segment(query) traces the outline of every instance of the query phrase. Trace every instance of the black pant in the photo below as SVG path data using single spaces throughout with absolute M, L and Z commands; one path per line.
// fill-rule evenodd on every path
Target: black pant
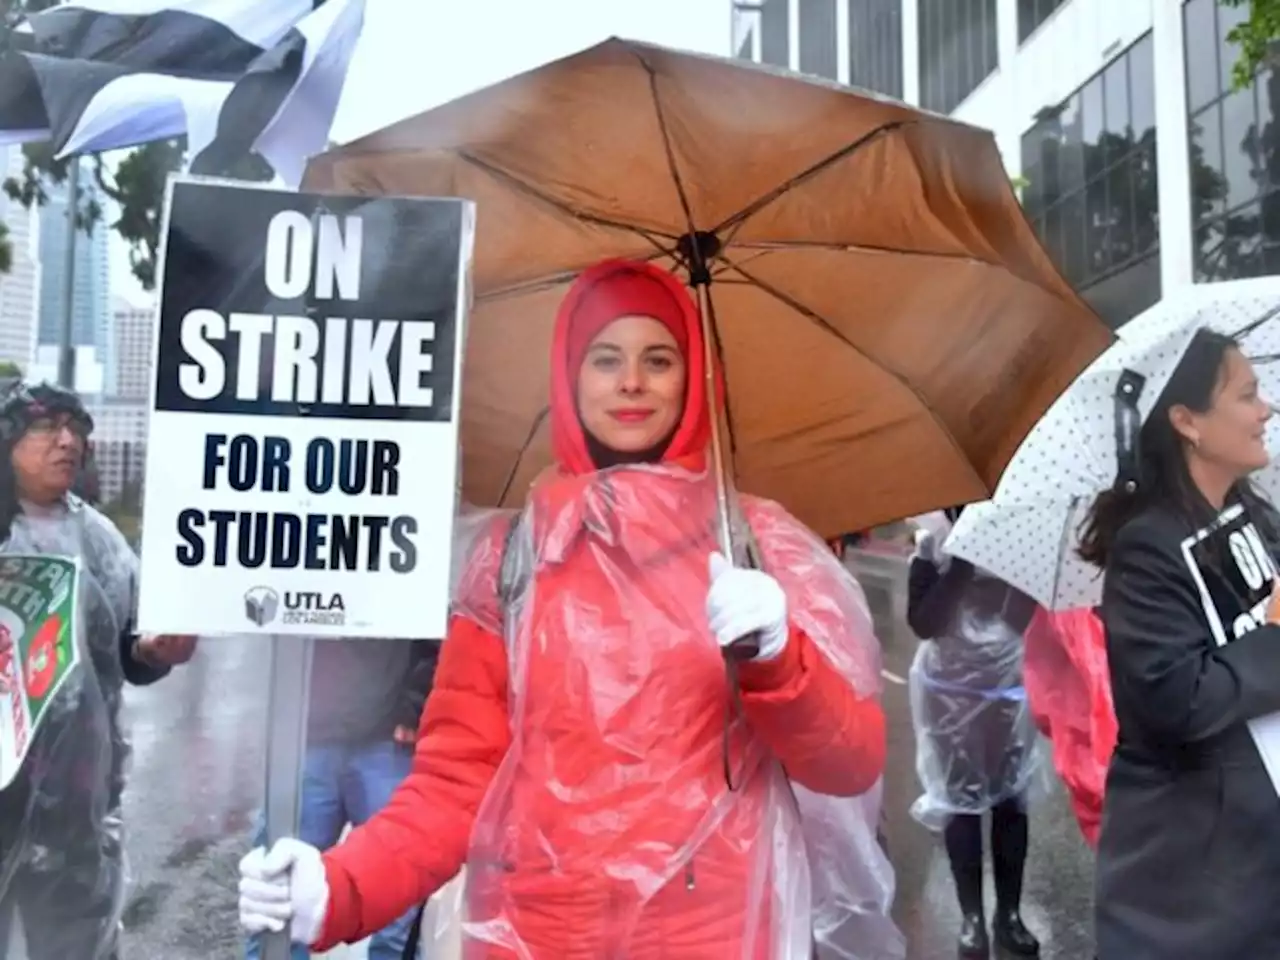
M 1003 801 L 992 809 L 991 837 L 993 868 L 998 910 L 1019 910 L 1029 839 L 1028 818 L 1021 799 L 1015 797 Z M 947 824 L 944 834 L 946 847 L 962 912 L 967 915 L 983 913 L 983 880 L 984 856 L 981 815 L 955 815 Z

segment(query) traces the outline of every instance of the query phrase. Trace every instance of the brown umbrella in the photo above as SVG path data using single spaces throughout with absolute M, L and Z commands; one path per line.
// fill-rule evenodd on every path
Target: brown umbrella
M 1015 448 L 1058 393 L 1111 341 L 1110 332 L 1052 267 L 1022 215 L 990 133 L 848 88 L 748 64 L 613 39 L 373 133 L 313 160 L 304 188 L 370 194 L 463 196 L 479 205 L 473 311 L 466 345 L 462 429 L 464 496 L 474 504 L 516 506 L 550 455 L 546 413 L 550 340 L 555 309 L 576 272 L 607 256 L 660 261 L 696 284 L 713 317 L 727 385 L 730 464 L 739 488 L 778 500 L 827 537 L 990 494 Z

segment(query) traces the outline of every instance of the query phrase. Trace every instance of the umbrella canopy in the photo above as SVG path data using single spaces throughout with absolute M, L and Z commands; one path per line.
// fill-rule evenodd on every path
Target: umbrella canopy
M 1069 610 L 1097 605 L 1101 598 L 1101 571 L 1078 558 L 1078 528 L 1086 516 L 1091 499 L 1076 498 L 1048 504 L 984 502 L 972 505 L 959 518 L 943 546 L 946 551 L 994 574 L 1050 610 Z
M 1263 394 L 1275 403 L 1280 397 L 1280 278 L 1271 277 L 1190 287 L 1163 301 L 1120 328 L 1120 339 L 1098 357 L 1049 409 L 1012 458 L 994 496 L 996 503 L 1061 501 L 1076 497 L 1090 498 L 1113 483 L 1118 471 L 1115 410 L 1117 389 L 1126 370 L 1139 377 L 1134 407 L 1139 421 L 1148 417 L 1196 331 L 1203 326 L 1239 337 L 1244 353 L 1254 361 Z M 1272 436 L 1273 450 L 1280 451 L 1280 432 Z
M 1080 529 L 1095 495 L 1115 484 L 1120 464 L 1117 448 L 1117 396 L 1123 377 L 1140 386 L 1132 401 L 1139 424 L 1148 417 L 1198 329 L 1205 327 L 1238 337 L 1245 355 L 1253 360 L 1263 395 L 1274 402 L 1280 398 L 1280 278 L 1273 277 L 1192 287 L 1168 298 L 1121 328 L 1119 338 L 1057 400 L 1014 455 L 992 501 L 968 509 L 947 538 L 946 551 L 984 567 L 1052 609 L 1065 610 L 1100 602 L 1101 573 L 1077 557 Z M 1254 478 L 1262 492 L 1273 500 L 1280 496 L 1280 464 L 1274 462 Z M 1268 426 L 1268 444 L 1273 454 L 1280 451 L 1280 419 L 1273 419 Z
M 829 536 L 990 494 L 1014 449 L 1054 398 L 1110 340 L 1110 332 L 1054 270 L 1021 213 L 990 133 L 841 86 L 741 63 L 614 39 L 387 128 L 314 159 L 305 181 L 306 188 L 359 193 L 464 196 L 478 202 L 478 232 L 462 401 L 464 497 L 475 504 L 515 506 L 551 456 L 546 411 L 552 317 L 576 273 L 605 257 L 648 258 L 708 286 L 727 389 L 730 467 L 741 489 L 780 500 L 817 531 Z

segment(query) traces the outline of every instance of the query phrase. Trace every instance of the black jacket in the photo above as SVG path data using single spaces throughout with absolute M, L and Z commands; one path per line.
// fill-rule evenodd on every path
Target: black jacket
M 166 676 L 171 670 L 167 667 L 155 667 L 140 660 L 135 656 L 134 645 L 138 635 L 127 630 L 120 638 L 120 659 L 124 678 L 130 685 L 143 686 L 151 684 Z
M 398 725 L 416 730 L 434 678 L 440 643 L 434 640 L 379 639 L 320 639 L 316 641 L 308 716 L 308 741 L 314 744 L 360 744 L 389 739 Z
M 1132 521 L 1119 533 L 1105 571 L 1102 609 L 1119 737 L 1108 777 L 1097 862 L 1096 921 L 1099 960 L 1274 960 L 1280 956 L 1280 913 L 1273 908 L 1280 885 L 1280 802 L 1250 732 L 1249 722 L 1280 710 L 1280 626 L 1258 624 L 1252 613 L 1270 589 L 1275 543 L 1260 546 L 1269 556 L 1249 560 L 1267 576 L 1246 587 L 1229 550 L 1219 550 L 1226 536 L 1239 534 L 1246 543 L 1259 532 L 1239 506 L 1227 527 L 1214 526 L 1206 540 L 1173 510 L 1157 506 Z
M 926 640 L 936 638 L 947 629 L 964 591 L 973 580 L 974 568 L 969 562 L 957 558 L 952 560 L 944 574 L 934 562 L 918 556 L 911 561 L 908 577 L 907 619 L 909 625 L 918 638 Z

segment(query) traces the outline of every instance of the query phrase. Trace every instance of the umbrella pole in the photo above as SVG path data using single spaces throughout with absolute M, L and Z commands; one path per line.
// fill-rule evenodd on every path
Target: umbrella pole
M 718 537 L 721 553 L 736 566 L 737 562 L 734 545 L 729 473 L 723 441 L 721 406 L 717 401 L 718 389 L 715 317 L 709 290 L 710 279 L 703 267 L 695 281 L 703 340 L 707 401 L 710 415 L 712 468 L 715 476 L 717 503 Z M 761 649 L 759 635 L 753 633 L 738 639 L 723 650 L 727 681 L 729 689 L 728 713 L 723 732 L 722 745 L 723 776 L 729 792 L 737 792 L 742 782 L 734 776 L 731 740 L 734 727 L 744 717 L 737 663 L 753 659 Z
M 714 312 L 709 292 L 709 283 L 697 283 L 696 287 L 703 341 L 707 401 L 709 408 L 711 431 L 711 457 L 716 483 L 718 534 L 720 549 L 724 556 L 736 564 L 729 492 L 729 482 L 722 435 L 721 409 L 718 401 L 717 352 L 715 346 L 715 329 Z

